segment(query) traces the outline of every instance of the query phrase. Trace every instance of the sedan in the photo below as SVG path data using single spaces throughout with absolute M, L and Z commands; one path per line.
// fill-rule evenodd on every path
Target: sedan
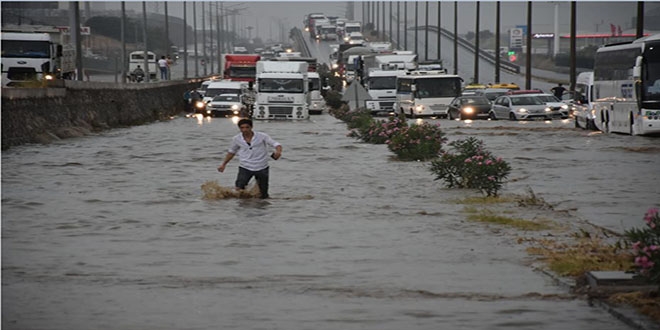
M 488 116 L 494 120 L 501 119 L 520 120 L 540 118 L 543 119 L 551 119 L 551 109 L 542 100 L 535 96 L 523 95 L 504 95 L 497 98 L 493 104 Z
M 240 97 L 235 94 L 222 94 L 214 97 L 211 101 L 207 103 L 206 108 L 206 116 L 228 116 L 239 115 L 243 112 L 245 112 L 245 105 L 241 103 Z
M 542 93 L 540 94 L 530 94 L 528 95 L 536 96 L 546 103 L 546 104 L 551 110 L 551 116 L 554 118 L 560 118 L 565 119 L 569 117 L 569 106 L 561 100 L 552 94 Z
M 448 116 L 450 120 L 457 118 L 461 120 L 482 118 L 487 119 L 489 116 L 489 112 L 491 108 L 491 104 L 485 96 L 458 96 L 449 105 L 448 112 Z

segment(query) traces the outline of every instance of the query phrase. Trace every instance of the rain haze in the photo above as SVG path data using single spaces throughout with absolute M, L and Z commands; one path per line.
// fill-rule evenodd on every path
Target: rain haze
M 258 2 L 221 2 L 225 8 L 240 9 L 237 23 L 240 33 L 246 34 L 245 28 L 250 27 L 252 36 L 258 36 L 264 40 L 274 40 L 282 30 L 287 31 L 292 27 L 302 25 L 304 15 L 315 12 L 320 12 L 330 16 L 347 17 L 351 4 L 354 9 L 354 19 L 362 21 L 362 8 L 367 6 L 367 2 L 349 2 L 327 1 L 310 2 L 296 1 L 260 1 Z M 584 1 L 577 3 L 577 33 L 609 33 L 612 26 L 619 28 L 623 31 L 634 32 L 635 26 L 636 7 L 630 2 Z M 555 7 L 557 7 L 557 28 L 559 33 L 570 33 L 570 2 L 559 1 L 557 2 L 534 2 L 532 9 L 532 20 L 534 31 L 544 33 L 553 33 L 555 28 Z M 501 28 L 504 33 L 511 28 L 526 24 L 527 16 L 527 2 L 501 2 Z M 458 1 L 458 25 L 459 33 L 464 34 L 475 30 L 475 1 Z M 480 7 L 480 30 L 495 31 L 495 1 L 484 1 Z M 388 11 L 391 3 L 395 20 L 397 12 L 396 5 L 400 3 L 399 14 L 404 16 L 404 5 L 408 7 L 408 25 L 414 24 L 415 14 L 415 2 L 393 2 L 374 2 Z M 446 28 L 453 28 L 454 20 L 454 2 L 441 2 L 441 25 Z M 168 15 L 182 17 L 183 13 L 182 2 L 168 2 Z M 437 21 L 438 2 L 429 2 L 429 25 L 435 25 Z M 94 2 L 91 9 L 119 9 L 120 2 Z M 164 2 L 147 2 L 147 12 L 164 13 Z M 195 2 L 198 19 L 197 25 L 201 25 L 202 5 L 208 10 L 209 4 L 214 2 Z M 647 15 L 660 9 L 660 2 L 645 2 L 645 11 Z M 421 26 L 425 20 L 425 2 L 418 2 L 418 21 Z M 127 2 L 127 10 L 142 11 L 142 2 Z M 188 22 L 192 26 L 192 3 L 188 2 Z

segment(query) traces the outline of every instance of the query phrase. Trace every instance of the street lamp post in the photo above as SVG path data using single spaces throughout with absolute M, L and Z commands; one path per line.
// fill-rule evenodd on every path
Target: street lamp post
M 429 35 L 428 33 L 429 13 L 428 11 L 429 7 L 429 2 L 427 1 L 425 1 L 425 46 L 424 44 L 425 52 L 425 60 L 428 60 L 428 40 Z

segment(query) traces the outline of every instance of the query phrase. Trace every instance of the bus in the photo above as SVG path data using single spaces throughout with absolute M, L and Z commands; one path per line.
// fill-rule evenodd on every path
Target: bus
M 397 78 L 396 97 L 396 113 L 404 115 L 411 118 L 420 117 L 448 117 L 448 106 L 454 98 L 461 95 L 463 79 L 458 76 L 446 74 L 442 71 L 412 71 L 408 72 L 401 72 Z
M 635 135 L 660 135 L 660 33 L 646 37 L 641 38 L 632 42 L 607 45 L 599 48 L 596 53 L 594 67 L 594 92 L 596 100 L 592 103 L 595 116 L 595 124 L 598 129 L 606 133 L 614 132 Z

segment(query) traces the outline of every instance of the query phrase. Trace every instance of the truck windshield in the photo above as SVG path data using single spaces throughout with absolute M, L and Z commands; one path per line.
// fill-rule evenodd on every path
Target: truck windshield
M 396 77 L 392 76 L 394 77 L 370 77 L 369 80 L 369 89 L 375 90 L 392 89 L 396 89 Z
M 346 26 L 345 28 L 345 32 L 347 35 L 352 32 L 361 32 L 361 27 L 359 26 Z
M 233 77 L 249 77 L 253 78 L 256 77 L 256 67 L 252 66 L 251 67 L 245 66 L 231 66 L 230 69 L 230 76 Z
M 647 101 L 653 101 L 654 105 L 645 104 L 645 107 L 656 109 L 659 107 L 658 101 L 660 101 L 660 59 L 658 58 L 660 55 L 660 49 L 657 44 L 653 44 L 657 47 L 648 47 L 645 51 L 645 63 L 643 64 L 642 79 L 644 86 L 643 91 L 642 100 Z
M 2 40 L 1 47 L 2 48 L 1 52 L 3 58 L 49 58 L 50 51 L 49 42 L 47 41 L 30 41 L 8 40 Z
M 262 78 L 259 82 L 259 92 L 275 92 L 279 93 L 283 92 L 292 93 L 303 93 L 304 89 L 303 80 L 301 79 L 280 79 L 266 78 Z
M 419 98 L 427 98 L 450 97 L 455 97 L 461 95 L 461 85 L 460 78 L 431 78 L 429 79 L 417 79 L 416 82 L 417 94 Z

